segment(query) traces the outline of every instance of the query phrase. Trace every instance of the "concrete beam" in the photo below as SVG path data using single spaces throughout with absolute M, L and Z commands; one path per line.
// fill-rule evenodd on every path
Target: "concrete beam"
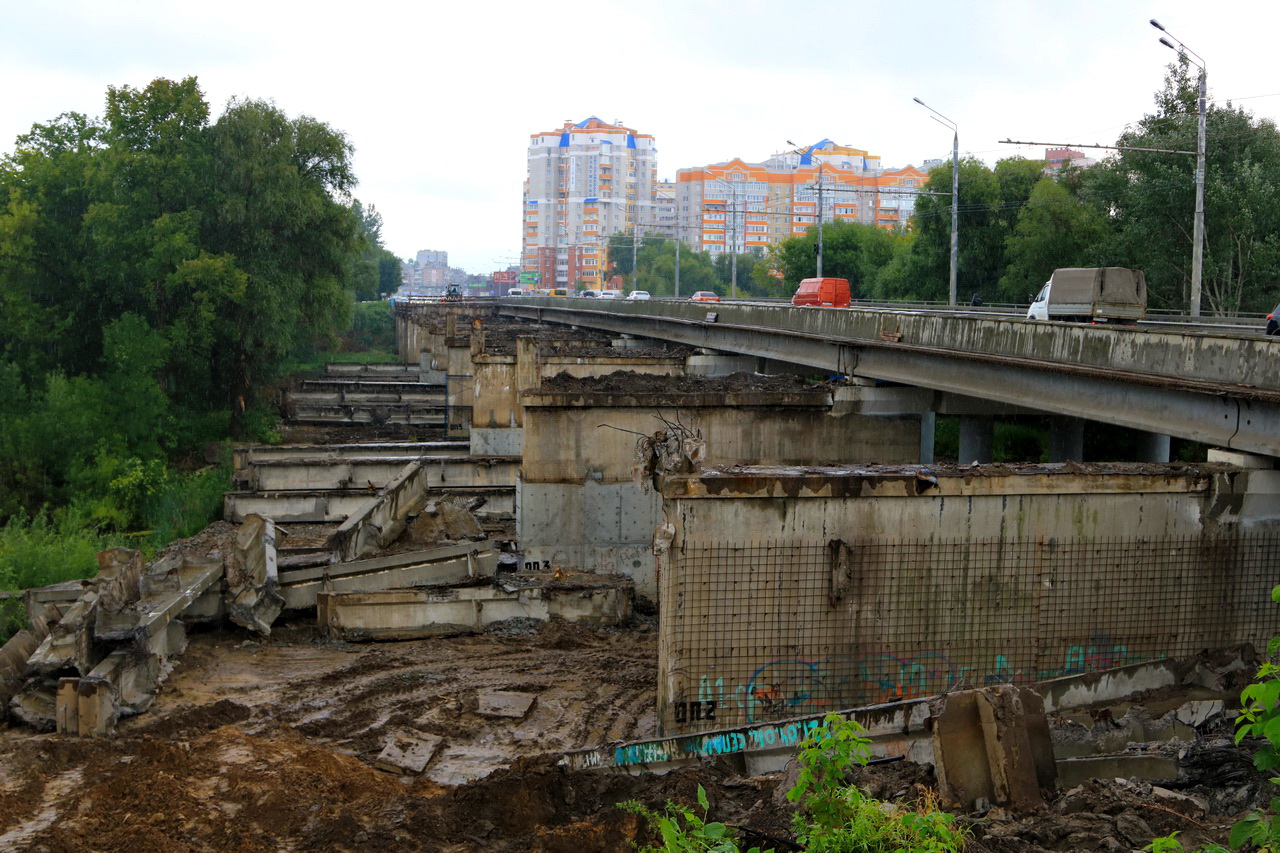
M 371 592 L 384 589 L 433 586 L 495 576 L 497 569 L 497 548 L 490 542 L 474 542 L 384 556 L 365 560 L 280 571 L 280 591 L 287 609 L 301 609 L 315 606 L 320 591 L 344 592 L 349 591 Z

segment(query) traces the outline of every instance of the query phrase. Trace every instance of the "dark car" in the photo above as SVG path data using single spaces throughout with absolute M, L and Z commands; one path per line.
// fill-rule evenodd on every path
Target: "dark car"
M 1280 334 L 1280 307 L 1278 304 L 1275 309 L 1267 315 L 1266 334 L 1274 336 Z

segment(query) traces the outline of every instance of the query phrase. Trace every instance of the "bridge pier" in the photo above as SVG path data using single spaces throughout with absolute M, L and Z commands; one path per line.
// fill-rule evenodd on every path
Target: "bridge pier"
M 932 411 L 926 411 L 921 414 L 920 431 L 920 442 L 919 461 L 924 464 L 929 464 L 935 462 L 935 447 L 936 413 Z
M 988 463 L 992 461 L 994 426 L 994 418 L 989 415 L 962 415 L 959 420 L 959 440 L 958 463 L 964 465 L 973 462 Z
M 1138 439 L 1137 461 L 1163 464 L 1169 462 L 1171 453 L 1170 447 L 1171 443 L 1171 436 L 1148 432 L 1139 432 Z
M 1050 417 L 1050 447 L 1049 462 L 1083 461 L 1083 445 L 1084 419 L 1069 416 L 1055 415 Z

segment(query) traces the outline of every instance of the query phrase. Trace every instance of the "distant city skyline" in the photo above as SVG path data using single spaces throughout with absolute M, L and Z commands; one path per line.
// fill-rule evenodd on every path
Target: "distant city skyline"
M 1069 7 L 990 0 L 961 4 L 924 0 L 909 8 L 814 0 L 792 9 L 753 0 L 733 6 L 654 0 L 641 6 L 609 0 L 563 0 L 553 17 L 535 3 L 404 7 L 375 1 L 353 16 L 349 4 L 317 0 L 302 17 L 290 6 L 231 0 L 211 8 L 133 0 L 109 4 L 70 0 L 57 4 L 11 4 L 0 32 L 0 151 L 11 152 L 16 136 L 69 110 L 100 117 L 108 85 L 143 87 L 156 77 L 198 76 L 215 118 L 230 98 L 270 99 L 291 116 L 308 114 L 347 134 L 355 148 L 356 196 L 383 215 L 386 247 L 403 259 L 427 245 L 449 251 L 452 264 L 479 274 L 520 262 L 522 236 L 519 217 L 530 132 L 592 115 L 640 129 L 657 138 L 657 178 L 673 179 L 678 169 L 740 158 L 755 163 L 788 150 L 788 138 L 806 146 L 826 138 L 879 153 L 887 167 L 949 157 L 951 133 L 911 100 L 917 97 L 959 125 L 960 150 L 992 163 L 1005 156 L 1043 157 L 1043 146 L 1001 145 L 1006 137 L 1048 143 L 1111 143 L 1125 126 L 1151 112 L 1172 53 L 1147 21 L 1156 18 L 1207 62 L 1210 95 L 1275 120 L 1280 110 L 1269 45 L 1280 18 L 1276 4 L 1225 2 L 1207 12 L 1191 0 L 1078 0 Z M 607 32 L 607 60 L 594 62 L 590 50 Z M 544 64 L 541 49 L 564 47 L 564 59 Z

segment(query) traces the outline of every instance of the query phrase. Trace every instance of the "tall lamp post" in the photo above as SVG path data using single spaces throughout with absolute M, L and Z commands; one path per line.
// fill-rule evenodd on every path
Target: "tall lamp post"
M 958 234 L 958 127 L 956 123 L 926 104 L 918 97 L 912 99 L 935 115 L 934 119 L 953 129 L 953 154 L 952 163 L 953 179 L 951 217 L 951 244 L 949 290 L 949 304 L 953 307 L 957 305 Z
M 1192 277 L 1189 312 L 1191 316 L 1200 316 L 1201 301 L 1204 235 L 1204 198 L 1206 167 L 1206 126 L 1207 70 L 1202 58 L 1170 33 L 1156 19 L 1151 19 L 1149 24 L 1168 35 L 1159 39 L 1161 44 L 1184 55 L 1199 68 L 1198 122 L 1195 185 L 1195 211 L 1193 233 Z
M 818 236 L 816 249 L 817 253 L 816 262 L 816 278 L 823 278 L 823 258 L 824 254 L 823 233 L 823 162 L 818 159 L 817 193 L 818 192 L 817 214 Z M 799 146 L 791 140 L 787 140 L 788 144 L 793 146 L 797 149 L 795 153 L 801 153 L 802 159 L 804 154 L 799 151 Z M 811 161 L 813 158 L 811 149 L 809 154 Z

